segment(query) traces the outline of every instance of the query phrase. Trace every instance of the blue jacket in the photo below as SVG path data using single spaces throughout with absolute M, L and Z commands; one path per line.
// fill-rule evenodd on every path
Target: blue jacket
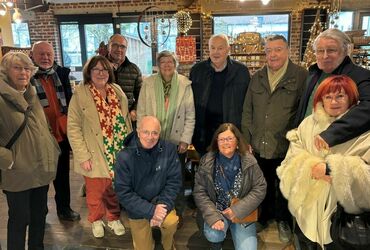
M 124 141 L 124 149 L 118 153 L 115 168 L 115 176 L 114 187 L 120 203 L 127 211 L 129 219 L 146 219 L 150 220 L 153 216 L 156 204 L 163 204 L 167 205 L 167 211 L 170 212 L 174 207 L 174 202 L 180 190 L 182 183 L 181 168 L 181 164 L 178 158 L 176 146 L 172 143 L 161 140 L 150 150 L 145 150 L 140 146 L 139 139 L 136 132 L 132 132 Z

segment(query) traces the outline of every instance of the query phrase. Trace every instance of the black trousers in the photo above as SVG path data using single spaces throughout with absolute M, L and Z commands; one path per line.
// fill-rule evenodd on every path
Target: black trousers
M 45 222 L 47 210 L 47 195 L 49 187 L 48 185 L 27 190 L 18 192 L 14 192 L 4 191 L 7 199 L 8 207 L 7 243 L 7 250 L 21 250 L 25 249 L 25 244 L 27 225 L 28 227 L 28 250 L 39 250 L 44 249 L 43 240 L 44 238 Z
M 69 179 L 70 165 L 70 146 L 67 139 L 61 142 L 59 144 L 61 151 L 58 161 L 56 177 L 53 183 L 55 190 L 55 198 L 57 210 L 58 212 L 62 212 L 70 209 L 70 183 Z
M 300 247 L 301 250 L 322 250 L 321 246 L 318 243 L 310 241 L 302 232 L 297 224 L 295 224 L 295 226 L 294 233 L 297 235 Z M 324 246 L 325 250 L 345 250 L 340 245 L 333 242 L 332 243 L 325 245 Z
M 278 221 L 287 221 L 292 228 L 292 217 L 288 209 L 287 200 L 283 196 L 280 190 L 279 185 L 279 179 L 276 173 L 276 169 L 282 162 L 283 158 L 272 159 L 268 159 L 262 158 L 257 154 L 255 156 L 260 167 L 263 173 L 267 183 L 267 191 L 266 196 L 261 205 L 261 213 L 259 219 L 260 223 L 267 223 L 267 221 L 271 219 L 275 219 Z
M 181 165 L 182 179 L 182 185 L 179 193 L 176 198 L 175 203 L 175 209 L 178 216 L 182 216 L 186 208 L 187 203 L 186 198 L 184 193 L 185 189 L 184 185 L 185 179 L 185 168 L 186 152 L 181 154 L 179 152 L 178 155 Z

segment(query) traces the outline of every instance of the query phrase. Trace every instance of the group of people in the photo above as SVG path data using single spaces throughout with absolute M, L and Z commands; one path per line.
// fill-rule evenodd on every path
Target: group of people
M 140 69 L 127 58 L 128 40 L 117 33 L 109 39 L 107 56 L 96 55 L 87 61 L 83 69 L 83 81 L 72 91 L 69 81 L 69 70 L 55 64 L 53 46 L 47 42 L 35 42 L 30 56 L 16 52 L 10 52 L 3 57 L 0 64 L 0 151 L 1 187 L 6 196 L 9 210 L 8 229 L 8 249 L 24 249 L 28 226 L 28 249 L 42 249 L 47 209 L 47 193 L 52 179 L 56 192 L 55 199 L 59 219 L 75 221 L 80 219 L 79 214 L 71 209 L 69 185 L 69 155 L 72 148 L 74 170 L 82 175 L 85 181 L 88 218 L 95 238 L 104 237 L 105 225 L 117 235 L 124 235 L 126 230 L 120 219 L 121 207 L 127 212 L 134 249 L 153 249 L 152 227 L 158 227 L 162 235 L 161 242 L 165 250 L 175 249 L 174 238 L 185 207 L 183 184 L 183 173 L 188 146 L 192 143 L 201 157 L 195 180 L 193 195 L 201 220 L 200 228 L 213 249 L 221 249 L 229 228 L 236 250 L 257 249 L 257 231 L 264 230 L 273 219 L 277 221 L 280 240 L 288 243 L 291 239 L 293 226 L 303 249 L 341 249 L 340 245 L 330 233 L 330 218 L 339 205 L 347 212 L 357 214 L 370 209 L 370 202 L 366 190 L 369 181 L 370 153 L 369 147 L 370 71 L 354 65 L 347 54 L 350 40 L 344 33 L 336 29 L 328 29 L 319 35 L 314 44 L 317 63 L 307 71 L 289 60 L 289 46 L 285 37 L 280 35 L 268 36 L 265 40 L 266 65 L 251 77 L 246 66 L 230 58 L 228 38 L 222 34 L 212 36 L 209 41 L 209 59 L 195 64 L 190 71 L 189 79 L 176 71 L 177 63 L 175 55 L 168 51 L 161 51 L 157 57 L 158 72 L 143 80 Z M 239 222 L 259 207 L 259 221 Z

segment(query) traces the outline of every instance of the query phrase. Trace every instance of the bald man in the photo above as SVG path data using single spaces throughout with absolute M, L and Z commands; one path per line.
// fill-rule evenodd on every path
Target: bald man
M 137 65 L 129 61 L 126 54 L 128 47 L 128 43 L 127 39 L 123 36 L 119 34 L 115 34 L 110 37 L 108 44 L 108 53 L 107 58 L 112 64 L 114 70 L 115 78 L 116 83 L 120 86 L 128 98 L 128 102 L 131 120 L 136 122 L 136 108 L 140 90 L 142 83 L 142 75 L 140 70 Z
M 138 125 L 137 131 L 132 133 L 125 139 L 124 148 L 118 155 L 115 170 L 115 190 L 120 203 L 127 211 L 134 245 L 136 249 L 152 249 L 154 244 L 151 227 L 159 227 L 162 234 L 162 244 L 164 250 L 170 250 L 174 249 L 174 241 L 173 237 L 177 229 L 178 217 L 174 208 L 174 203 L 182 185 L 181 166 L 177 153 L 177 146 L 169 142 L 164 141 L 160 139 L 160 133 L 161 129 L 160 124 L 157 118 L 153 116 L 144 116 L 140 121 Z
M 70 204 L 70 185 L 69 181 L 70 161 L 70 146 L 66 135 L 67 115 L 68 106 L 72 93 L 69 77 L 70 70 L 56 64 L 54 60 L 55 56 L 53 48 L 51 44 L 45 41 L 39 41 L 32 46 L 31 57 L 35 65 L 40 68 L 31 80 L 32 85 L 36 87 L 36 90 L 54 136 L 58 142 L 61 152 L 58 162 L 56 178 L 53 182 L 55 190 L 55 198 L 58 218 L 62 220 L 75 221 L 80 220 L 80 215 L 71 209 Z

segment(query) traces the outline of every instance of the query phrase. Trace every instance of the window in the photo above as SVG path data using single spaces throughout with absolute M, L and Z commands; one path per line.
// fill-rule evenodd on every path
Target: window
M 348 31 L 353 30 L 353 11 L 346 11 L 344 12 L 339 12 L 338 15 L 330 16 L 329 24 L 329 28 L 336 28 L 342 31 Z
M 12 30 L 13 40 L 15 48 L 16 47 L 31 47 L 29 31 L 28 27 L 28 23 L 13 23 L 11 24 Z
M 122 18 L 119 23 L 120 29 L 120 33 L 126 37 L 128 41 L 128 48 L 126 54 L 130 61 L 136 64 L 140 69 L 143 75 L 148 75 L 152 74 L 153 69 L 153 65 L 155 65 L 155 57 L 157 53 L 163 50 L 167 50 L 175 52 L 176 48 L 177 26 L 176 20 L 172 18 L 169 18 L 170 23 L 169 30 L 165 30 L 166 35 L 163 35 L 163 31 L 160 26 L 158 21 L 154 22 L 158 25 L 154 32 L 151 26 L 150 28 L 151 23 L 140 23 L 140 29 L 141 35 L 144 40 L 146 35 L 149 41 L 151 37 L 156 37 L 156 43 L 158 47 L 154 46 L 150 47 L 147 46 L 140 40 L 137 29 L 137 17 L 131 17 Z
M 78 80 L 82 80 L 82 68 L 87 59 L 95 55 L 100 43 L 103 41 L 107 43 L 109 38 L 113 33 L 113 24 L 111 15 L 104 14 L 102 15 L 96 14 L 98 15 L 80 15 L 58 16 L 61 46 L 63 65 L 71 68 L 72 74 Z
M 370 36 L 370 15 L 365 15 L 363 16 L 362 17 L 362 30 L 366 30 L 365 35 Z
M 271 14 L 267 15 L 254 15 L 232 16 L 214 16 L 213 26 L 214 34 L 222 33 L 228 35 L 229 37 L 236 38 L 239 33 L 244 32 L 256 32 L 260 33 L 262 38 L 268 35 L 273 34 L 280 34 L 285 36 L 288 41 L 289 35 L 289 14 Z

